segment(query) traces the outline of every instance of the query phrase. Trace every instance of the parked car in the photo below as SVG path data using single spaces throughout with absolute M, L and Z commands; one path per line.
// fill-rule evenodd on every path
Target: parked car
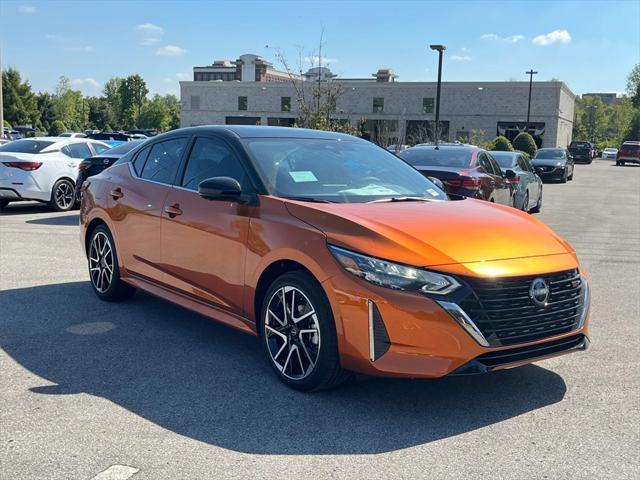
M 70 210 L 75 204 L 75 189 L 74 180 L 77 176 L 79 163 L 83 159 L 103 152 L 110 147 L 102 142 L 82 139 L 51 137 L 41 137 L 15 140 L 0 147 L 0 208 L 4 208 L 9 202 L 25 200 L 35 200 L 48 203 L 56 212 Z
M 497 161 L 505 175 L 508 170 L 515 172 L 515 176 L 510 178 L 509 181 L 514 187 L 514 207 L 530 213 L 537 213 L 541 210 L 543 199 L 543 188 L 542 181 L 526 156 L 520 152 L 492 151 L 491 155 Z
M 65 132 L 58 135 L 58 137 L 67 138 L 85 138 L 88 136 L 87 135 L 83 133 L 73 132 Z
M 142 140 L 133 140 L 135 141 L 126 142 L 119 145 L 94 156 L 85 159 L 78 165 L 78 174 L 75 185 L 78 195 L 85 180 L 99 173 L 112 165 L 124 155 L 140 145 L 145 141 Z
M 99 132 L 101 133 L 87 135 L 87 139 L 88 138 L 101 141 L 107 144 L 112 147 L 117 146 L 121 144 L 132 140 L 131 136 L 127 134 L 116 132 Z
M 594 146 L 590 142 L 584 141 L 572 141 L 567 149 L 575 162 L 582 162 L 590 164 L 596 155 Z
M 397 155 L 421 172 L 424 176 L 438 178 L 443 182 L 447 193 L 485 200 L 510 206 L 514 205 L 513 194 L 514 190 L 498 164 L 489 152 L 477 147 L 459 144 L 461 145 L 444 145 L 436 147 L 429 145 L 420 145 L 401 151 Z M 515 175 L 513 171 L 508 176 Z
M 640 141 L 625 141 L 621 146 L 617 153 L 616 161 L 616 165 L 623 165 L 626 163 L 633 163 L 640 164 Z
M 155 130 L 151 129 L 132 129 L 134 130 L 129 130 L 124 133 L 126 133 L 132 135 L 141 134 L 145 136 L 146 137 L 151 137 L 156 135 L 159 133 Z
M 80 219 L 92 288 L 100 300 L 125 300 L 139 288 L 256 336 L 273 371 L 287 385 L 306 392 L 339 385 L 354 371 L 366 374 L 433 378 L 455 373 L 474 373 L 506 368 L 587 348 L 589 287 L 572 248 L 544 224 L 515 209 L 467 198 L 451 200 L 426 178 L 391 153 L 364 140 L 342 134 L 294 128 L 234 126 L 204 126 L 177 130 L 155 137 L 91 179 L 83 195 Z
M 616 159 L 617 157 L 618 149 L 609 147 L 603 150 L 601 158 L 606 159 Z
M 88 129 L 84 131 L 84 134 L 88 136 L 88 135 L 100 133 L 100 130 L 94 129 Z
M 574 161 L 571 154 L 564 149 L 560 148 L 542 148 L 537 150 L 535 155 L 531 162 L 535 169 L 536 174 L 543 180 L 556 180 L 565 183 L 569 180 L 573 180 L 574 174 Z

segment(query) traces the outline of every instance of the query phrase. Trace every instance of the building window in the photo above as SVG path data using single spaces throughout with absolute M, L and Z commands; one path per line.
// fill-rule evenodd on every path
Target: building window
M 425 114 L 429 114 L 433 113 L 434 105 L 434 98 L 430 97 L 424 97 L 423 100 L 422 113 Z
M 374 97 L 373 102 L 373 111 L 374 113 L 378 113 L 383 112 L 384 108 L 384 98 L 382 97 Z
M 281 97 L 281 111 L 284 112 L 290 112 L 291 110 L 291 97 Z
M 192 95 L 190 98 L 190 106 L 191 110 L 199 110 L 200 108 L 200 96 Z
M 248 109 L 248 101 L 247 96 L 239 96 L 238 99 L 238 110 L 245 111 Z

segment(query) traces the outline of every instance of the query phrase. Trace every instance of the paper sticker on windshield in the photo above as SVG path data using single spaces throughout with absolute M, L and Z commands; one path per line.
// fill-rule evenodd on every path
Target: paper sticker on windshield
M 296 183 L 309 182 L 316 182 L 318 181 L 313 172 L 309 171 L 290 171 L 289 174 Z
M 431 188 L 427 189 L 427 192 L 433 196 L 435 197 L 440 195 L 439 194 L 436 190 L 435 190 Z

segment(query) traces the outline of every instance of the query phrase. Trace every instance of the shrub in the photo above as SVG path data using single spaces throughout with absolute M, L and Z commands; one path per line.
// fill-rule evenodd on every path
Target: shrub
M 12 129 L 12 127 L 10 123 L 6 120 L 3 121 L 4 124 L 4 128 Z
M 490 150 L 499 151 L 513 151 L 514 149 L 510 141 L 506 137 L 502 136 L 498 136 L 490 143 Z
M 533 138 L 529 133 L 525 132 L 521 132 L 515 137 L 512 145 L 515 150 L 520 150 L 525 152 L 531 157 L 535 156 L 537 149 L 536 143 Z
M 57 136 L 67 131 L 67 129 L 64 123 L 60 120 L 55 120 L 51 125 L 48 132 L 50 136 Z

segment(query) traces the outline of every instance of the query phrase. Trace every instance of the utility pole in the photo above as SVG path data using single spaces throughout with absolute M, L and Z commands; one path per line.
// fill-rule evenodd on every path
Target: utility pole
M 438 75 L 437 86 L 436 99 L 435 122 L 435 147 L 438 148 L 440 132 L 439 123 L 440 105 L 441 87 L 442 69 L 443 57 L 443 53 L 446 48 L 444 45 L 430 45 L 430 48 L 435 51 L 438 51 L 439 56 L 438 67 Z
M 538 72 L 532 69 L 529 71 L 525 72 L 526 74 L 530 76 L 529 90 L 528 99 L 528 107 L 527 114 L 526 129 L 528 129 L 530 120 L 531 103 L 532 93 L 532 87 L 533 75 L 538 74 Z
M 0 50 L 0 138 L 4 138 L 4 127 L 3 106 L 3 90 L 2 73 L 1 48 Z

